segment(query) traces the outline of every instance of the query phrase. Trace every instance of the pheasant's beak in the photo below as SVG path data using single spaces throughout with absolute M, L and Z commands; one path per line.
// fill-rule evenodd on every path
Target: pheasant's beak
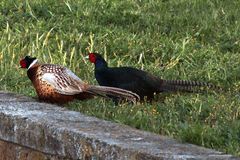
M 85 56 L 84 59 L 89 59 L 89 56 Z

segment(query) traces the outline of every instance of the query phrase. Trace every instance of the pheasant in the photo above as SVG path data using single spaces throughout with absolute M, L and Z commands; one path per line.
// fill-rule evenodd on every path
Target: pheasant
M 70 70 L 62 66 L 53 64 L 43 64 L 39 63 L 37 58 L 28 56 L 20 61 L 21 68 L 27 69 L 27 74 L 33 85 L 37 93 L 39 100 L 42 101 L 52 103 L 62 104 L 66 103 L 75 99 L 82 100 L 90 99 L 96 96 L 109 97 L 109 96 L 127 100 L 129 101 L 136 102 L 139 98 L 139 96 L 133 92 L 122 89 L 111 87 L 100 86 L 90 85 L 84 82 Z
M 151 102 L 155 94 L 162 92 L 176 91 L 189 92 L 193 92 L 197 89 L 198 90 L 202 87 L 216 87 L 209 83 L 203 82 L 183 80 L 164 80 L 145 71 L 130 67 L 108 67 L 107 63 L 101 55 L 97 53 L 89 53 L 88 58 L 90 62 L 95 64 L 95 77 L 99 84 L 99 85 L 112 87 L 116 87 L 134 92 L 140 96 L 140 100 L 144 100 L 145 96 Z

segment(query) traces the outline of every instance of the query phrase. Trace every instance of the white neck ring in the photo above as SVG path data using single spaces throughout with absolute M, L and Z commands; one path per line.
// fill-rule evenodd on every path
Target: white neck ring
M 27 69 L 28 70 L 35 64 L 37 63 L 38 59 L 35 59 L 29 66 Z

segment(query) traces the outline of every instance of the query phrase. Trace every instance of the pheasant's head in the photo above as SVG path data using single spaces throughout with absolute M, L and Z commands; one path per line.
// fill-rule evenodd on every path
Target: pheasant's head
M 96 68 L 103 68 L 108 66 L 107 63 L 101 55 L 97 53 L 89 53 L 88 56 L 88 58 L 90 62 L 95 64 Z
M 37 58 L 29 56 L 24 57 L 26 58 L 20 60 L 21 69 L 22 68 L 30 69 L 33 65 L 37 63 L 38 59 L 37 61 Z

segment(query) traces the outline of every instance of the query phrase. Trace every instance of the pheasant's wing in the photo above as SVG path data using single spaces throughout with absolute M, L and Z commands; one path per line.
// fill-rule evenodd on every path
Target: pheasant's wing
M 43 66 L 42 67 L 42 79 L 48 83 L 50 85 L 55 88 L 58 93 L 68 95 L 72 95 L 77 94 L 83 92 L 86 84 L 70 70 L 64 67 L 57 65 L 47 65 Z

